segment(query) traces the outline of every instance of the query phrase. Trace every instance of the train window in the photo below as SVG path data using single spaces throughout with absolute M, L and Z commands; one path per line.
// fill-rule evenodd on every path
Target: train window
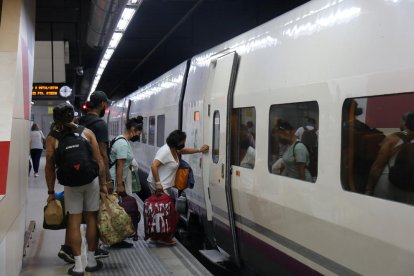
M 141 134 L 141 142 L 143 143 L 147 143 L 147 139 L 148 127 L 148 119 L 147 117 L 143 117 L 143 130 Z
M 219 159 L 219 152 L 220 132 L 220 116 L 219 111 L 215 111 L 213 117 L 213 134 L 212 153 L 212 159 L 214 163 L 218 163 Z
M 155 116 L 150 116 L 149 119 L 149 125 L 148 138 L 148 142 L 150 145 L 154 145 L 155 141 Z
M 310 182 L 315 182 L 317 177 L 318 157 L 318 131 L 319 109 L 316 101 L 304 102 L 284 104 L 272 105 L 270 109 L 269 118 L 269 139 L 268 168 L 271 173 L 293 178 L 295 178 Z
M 160 115 L 158 116 L 157 117 L 157 146 L 160 147 L 164 145 L 165 141 L 165 115 Z
M 233 109 L 232 111 L 231 148 L 231 164 L 247 168 L 253 169 L 255 165 L 255 151 L 256 129 L 256 112 L 254 107 L 247 107 L 245 108 L 241 108 Z
M 359 98 L 349 98 L 344 101 L 342 109 L 341 166 L 341 183 L 344 190 L 370 195 L 381 198 L 414 205 L 414 161 L 412 157 L 414 150 L 414 116 L 412 104 L 414 100 L 414 93 L 405 93 L 403 94 L 387 95 Z

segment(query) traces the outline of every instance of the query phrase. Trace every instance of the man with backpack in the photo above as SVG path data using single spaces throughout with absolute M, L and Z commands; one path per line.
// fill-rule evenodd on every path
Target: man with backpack
M 109 171 L 108 148 L 109 137 L 107 124 L 101 118 L 105 115 L 105 111 L 109 103 L 107 96 L 103 91 L 94 91 L 90 97 L 90 101 L 86 103 L 88 110 L 86 115 L 79 118 L 77 123 L 91 130 L 95 135 L 98 145 L 100 154 L 103 162 L 106 182 L 109 192 L 113 192 L 113 185 Z M 67 235 L 66 234 L 64 246 L 63 244 L 58 254 L 60 258 L 69 263 L 73 263 L 73 253 L 69 244 Z M 97 247 L 95 253 L 95 258 L 99 259 L 108 257 L 110 252 L 98 247 L 99 239 L 97 239 Z
M 370 170 L 368 181 L 366 188 L 366 194 L 378 197 L 405 203 L 414 204 L 414 112 L 409 112 L 404 115 L 403 120 L 405 119 L 405 125 L 403 125 L 403 131 L 394 133 L 386 137 L 382 143 L 376 159 L 373 164 Z
M 68 275 L 84 275 L 84 271 L 92 272 L 101 269 L 103 265 L 100 261 L 95 259 L 96 242 L 97 236 L 97 212 L 99 209 L 99 204 L 100 192 L 107 193 L 106 183 L 104 177 L 104 169 L 97 142 L 95 136 L 92 131 L 83 127 L 73 123 L 74 115 L 73 107 L 67 103 L 61 103 L 53 109 L 53 117 L 55 125 L 47 138 L 46 145 L 46 160 L 45 173 L 48 190 L 48 202 L 55 200 L 54 186 L 56 177 L 60 184 L 64 185 L 65 203 L 65 211 L 68 215 L 68 221 L 67 230 L 70 245 L 73 251 L 75 265 L 68 270 Z M 86 237 L 88 245 L 87 264 L 84 270 L 81 258 L 81 238 L 80 227 L 83 212 L 85 212 L 85 218 L 87 226 Z M 96 178 L 99 176 L 99 184 Z

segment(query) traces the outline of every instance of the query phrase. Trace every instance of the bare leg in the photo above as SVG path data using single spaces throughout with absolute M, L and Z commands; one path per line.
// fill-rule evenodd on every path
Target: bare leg
M 80 256 L 81 254 L 81 238 L 80 225 L 82 217 L 82 214 L 69 214 L 68 221 L 68 226 L 66 230 L 67 240 L 68 240 L 73 252 L 74 257 L 75 256 Z M 65 240 L 66 242 L 66 237 Z
M 99 242 L 98 236 L 97 219 L 97 212 L 85 212 L 86 216 L 87 230 L 86 234 L 86 238 L 88 243 L 88 251 L 96 251 L 98 242 Z

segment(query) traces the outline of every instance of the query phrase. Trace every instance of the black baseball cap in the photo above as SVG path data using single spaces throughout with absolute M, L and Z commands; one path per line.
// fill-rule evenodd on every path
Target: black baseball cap
M 95 106 L 98 106 L 101 102 L 105 102 L 109 104 L 111 104 L 111 102 L 107 97 L 106 93 L 102 91 L 95 91 L 91 94 L 90 98 L 90 102 Z
M 66 124 L 72 122 L 74 118 L 74 110 L 72 105 L 68 103 L 62 103 L 53 108 L 53 118 L 55 123 Z

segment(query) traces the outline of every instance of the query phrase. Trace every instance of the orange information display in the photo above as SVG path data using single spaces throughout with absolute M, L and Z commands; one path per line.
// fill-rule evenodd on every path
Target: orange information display
M 34 83 L 32 87 L 32 99 L 34 100 L 51 99 L 68 98 L 71 94 L 72 89 L 62 83 L 57 84 L 57 83 L 52 84 L 44 83 Z

